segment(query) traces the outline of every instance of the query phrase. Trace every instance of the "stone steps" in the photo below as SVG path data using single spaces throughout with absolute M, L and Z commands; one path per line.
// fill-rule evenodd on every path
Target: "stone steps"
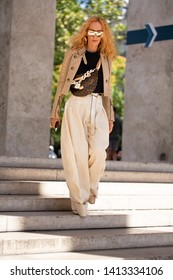
M 63 169 L 62 160 L 60 159 L 35 158 L 12 157 L 0 156 L 0 167 L 11 168 L 23 168 L 28 169 L 26 168 L 39 169 L 52 169 L 57 170 L 55 169 L 61 170 Z M 168 163 L 149 163 L 135 162 L 113 161 L 106 161 L 106 170 L 115 171 L 122 171 L 147 172 L 168 173 L 173 173 L 173 165 Z
M 0 178 L 3 180 L 12 180 L 45 181 L 60 181 L 65 180 L 64 171 L 65 170 L 47 169 L 43 169 L 21 168 L 10 168 L 0 167 Z M 140 172 L 132 171 L 118 171 L 106 170 L 101 178 L 101 181 L 108 182 L 138 182 L 167 183 L 173 183 L 173 173 L 164 173 L 152 172 L 148 172 L 138 171 Z
M 49 231 L 19 232 L 9 232 L 1 233 L 0 246 L 0 254 L 3 255 L 34 254 L 52 253 L 65 252 L 71 252 L 95 250 L 124 249 L 122 248 L 135 248 L 165 246 L 173 246 L 173 227 L 154 227 L 150 228 L 106 229 L 99 230 L 101 229 L 63 230 L 53 231 Z M 81 217 L 81 223 L 83 220 Z
M 146 165 L 145 164 L 141 165 L 134 164 L 130 165 L 119 163 L 121 164 L 107 162 L 106 169 L 100 181 L 107 182 L 137 182 L 168 183 L 173 183 L 173 171 L 172 166 L 168 165 L 158 165 L 160 166 L 150 164 Z M 6 166 L 1 165 L 0 170 L 0 180 L 10 180 L 41 181 L 65 181 L 64 171 L 61 165 L 61 162 L 58 161 L 56 166 L 53 164 L 49 166 L 45 164 L 40 168 L 37 164 L 35 168 L 33 162 L 30 168 L 29 163 L 24 166 L 23 167 L 20 161 L 20 167 Z
M 20 212 L 29 211 L 60 211 L 71 210 L 70 201 L 69 197 L 57 196 L 52 197 L 50 196 L 48 197 L 36 195 L 0 195 L 0 212 L 3 211 L 3 212 L 10 211 L 16 211 Z
M 100 195 L 94 205 L 89 205 L 90 210 L 143 210 L 158 209 L 173 209 L 173 197 L 168 194 L 163 196 L 155 196 L 129 195 L 117 195 L 119 196 L 113 195 Z M 0 212 L 15 211 L 15 212 L 20 211 L 60 211 L 71 210 L 70 198 L 57 195 L 53 197 L 49 196 L 29 195 L 0 195 Z
M 58 260 L 62 261 L 73 260 L 173 260 L 173 246 L 164 246 L 160 247 L 156 247 L 134 248 L 123 248 L 119 249 L 101 250 L 96 250 L 73 252 L 46 253 L 40 254 L 29 254 L 7 255 L 0 255 L 0 260 L 36 260 Z
M 106 255 L 111 258 L 117 258 L 128 259 L 130 251 L 132 260 L 138 254 L 140 259 L 151 258 L 172 258 L 173 238 L 173 171 L 171 166 L 165 165 L 154 165 L 118 163 L 107 162 L 107 166 L 99 187 L 99 195 L 95 205 L 89 205 L 89 213 L 87 217 L 81 218 L 71 212 L 71 208 L 68 190 L 66 185 L 61 160 L 51 161 L 45 160 L 33 159 L 27 160 L 14 158 L 10 161 L 1 157 L 0 180 L 0 258 L 26 258 L 41 259 L 47 256 L 58 259 L 62 254 L 66 258 L 79 253 L 85 258 L 90 252 L 102 258 Z M 139 251 L 143 250 L 143 254 L 139 255 Z M 170 248 L 166 255 L 166 248 Z
M 94 205 L 89 205 L 89 210 L 130 210 L 169 209 L 173 209 L 173 188 L 172 184 L 132 183 L 108 182 L 101 182 L 99 186 L 99 196 Z M 0 211 L 6 212 L 11 211 L 60 211 L 71 210 L 68 189 L 65 183 L 60 181 L 54 182 L 51 181 L 47 182 L 36 182 L 4 181 L 0 181 Z
M 64 195 L 68 196 L 69 194 L 67 186 L 65 181 L 34 181 L 4 180 L 0 180 L 0 195 L 43 195 L 41 196 L 48 195 Z M 99 185 L 99 195 L 123 195 L 130 196 L 128 195 L 155 196 L 159 196 L 168 195 L 173 196 L 173 183 L 157 183 L 125 182 L 105 182 L 101 181 Z
M 148 210 L 122 211 L 89 211 L 88 216 L 82 219 L 77 215 L 73 215 L 71 211 L 56 211 L 28 212 L 0 212 L 0 232 L 34 231 L 57 230 L 86 229 L 99 229 L 112 228 L 112 229 L 119 228 L 146 227 L 173 226 L 173 210 Z

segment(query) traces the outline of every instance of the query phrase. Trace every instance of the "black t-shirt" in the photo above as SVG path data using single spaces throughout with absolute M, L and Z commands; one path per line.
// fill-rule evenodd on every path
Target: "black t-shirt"
M 92 69 L 95 69 L 98 61 L 99 61 L 100 56 L 100 52 L 92 52 L 86 51 L 85 56 L 86 56 L 87 64 L 84 63 L 83 58 L 82 60 L 74 78 L 80 74 L 82 75 L 88 71 Z M 102 64 L 98 72 L 98 80 L 97 85 L 94 91 L 92 92 L 103 93 L 103 75 Z

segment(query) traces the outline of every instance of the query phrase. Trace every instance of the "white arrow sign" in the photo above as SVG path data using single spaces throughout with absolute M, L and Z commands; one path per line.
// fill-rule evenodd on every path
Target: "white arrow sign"
M 149 47 L 152 46 L 153 43 L 158 33 L 157 32 L 152 23 L 148 23 L 147 25 L 146 23 L 146 29 L 148 33 L 148 37 L 146 42 L 145 47 Z

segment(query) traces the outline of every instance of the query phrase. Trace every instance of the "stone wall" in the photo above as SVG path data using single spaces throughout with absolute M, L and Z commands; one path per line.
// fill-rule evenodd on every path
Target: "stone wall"
M 160 161 L 172 163 L 173 161 L 173 73 L 173 40 L 162 41 L 154 42 L 151 47 L 145 49 L 144 44 L 136 44 L 127 46 L 127 64 L 126 73 L 125 96 L 125 111 L 123 127 L 123 160 L 135 162 L 160 162 Z M 130 0 L 128 14 L 128 30 L 133 30 L 144 29 L 146 23 L 152 23 L 154 27 L 172 25 L 173 23 L 173 0 Z
M 6 133 L 6 121 L 7 109 L 8 91 L 9 69 L 10 44 L 11 21 L 11 11 L 10 0 L 8 1 L 2 0 L 0 3 L 0 153 L 4 151 L 5 151 Z
M 1 0 L 0 5 L 0 129 L 1 133 L 0 138 L 0 155 L 24 157 L 47 157 L 48 155 L 50 132 L 49 126 L 50 120 L 51 101 L 52 89 L 52 74 L 53 66 L 56 4 L 56 0 Z

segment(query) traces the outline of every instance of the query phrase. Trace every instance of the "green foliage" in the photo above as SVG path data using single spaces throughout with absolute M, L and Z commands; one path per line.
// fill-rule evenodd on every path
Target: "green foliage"
M 85 13 L 90 16 L 94 15 L 98 15 L 104 18 L 108 23 L 112 30 L 114 37 L 115 35 L 116 40 L 124 40 L 126 31 L 126 25 L 122 24 L 122 20 L 126 17 L 127 5 L 127 1 L 125 0 L 80 0 L 79 2 L 83 5 Z
M 68 48 L 68 41 L 70 37 L 80 26 L 84 19 L 85 15 L 77 0 L 57 0 L 56 3 L 56 25 L 55 46 L 55 57 L 54 61 L 55 65 L 59 65 L 62 63 L 65 50 Z
M 57 82 L 59 75 L 60 71 L 60 67 L 62 63 L 64 56 L 64 54 L 68 47 L 68 41 L 71 36 L 78 30 L 82 23 L 84 19 L 85 15 L 77 0 L 57 0 L 56 3 L 56 22 L 55 43 L 54 62 L 53 83 L 53 96 L 52 103 L 53 101 L 56 90 Z

